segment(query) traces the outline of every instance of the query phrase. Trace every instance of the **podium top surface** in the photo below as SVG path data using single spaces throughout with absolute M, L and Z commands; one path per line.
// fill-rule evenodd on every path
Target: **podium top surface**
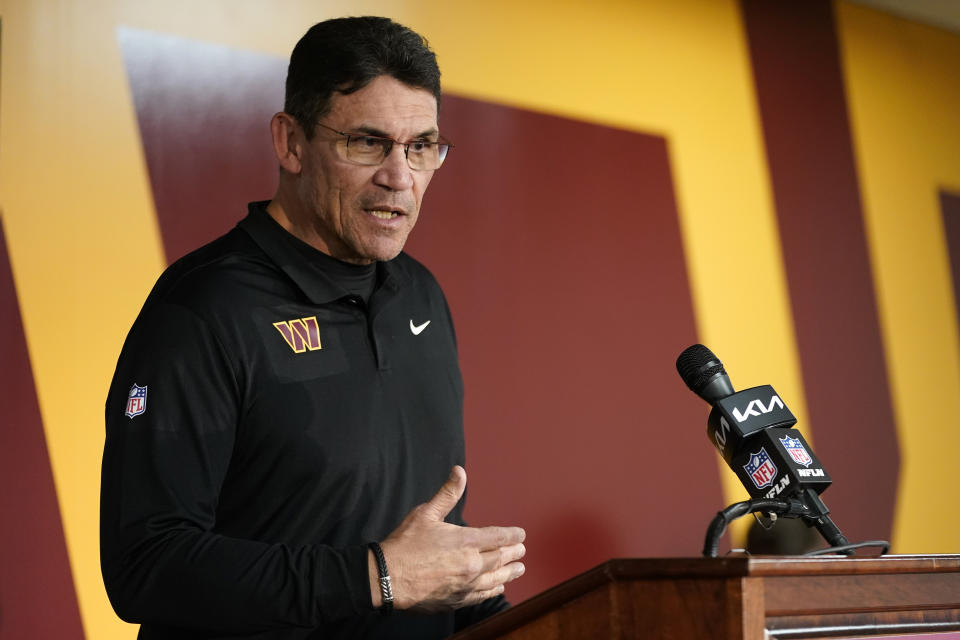
M 828 556 L 730 556 L 719 558 L 646 558 L 612 559 L 570 580 L 575 581 L 586 577 L 595 572 L 612 580 L 623 578 L 631 579 L 669 577 L 772 576 L 815 574 L 822 575 L 845 575 L 899 573 L 954 573 L 960 571 L 960 555 L 950 554 L 934 555 L 892 555 L 868 557 Z

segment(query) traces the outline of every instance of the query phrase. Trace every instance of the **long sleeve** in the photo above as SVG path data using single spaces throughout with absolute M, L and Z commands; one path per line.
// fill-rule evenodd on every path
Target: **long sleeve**
M 295 545 L 273 544 L 216 533 L 218 497 L 233 454 L 244 380 L 216 335 L 198 316 L 174 304 L 156 304 L 143 314 L 127 339 L 106 404 L 107 432 L 102 469 L 101 548 L 103 577 L 113 606 L 124 620 L 220 631 L 248 631 L 283 626 L 309 626 L 370 610 L 369 588 L 366 582 L 366 551 L 363 545 L 341 549 L 318 544 Z M 128 407 L 132 385 L 144 388 L 143 396 Z

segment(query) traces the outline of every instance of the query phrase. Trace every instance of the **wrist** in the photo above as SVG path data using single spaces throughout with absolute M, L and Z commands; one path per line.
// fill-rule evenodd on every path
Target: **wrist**
M 374 609 L 379 609 L 382 605 L 382 598 L 379 583 L 379 577 L 376 559 L 372 550 L 368 546 L 367 550 L 368 562 L 368 576 L 370 587 L 371 602 Z
M 378 608 L 385 615 L 392 612 L 394 604 L 392 582 L 384 554 L 379 544 L 371 541 L 368 546 L 368 572 L 371 582 L 371 594 L 374 607 Z

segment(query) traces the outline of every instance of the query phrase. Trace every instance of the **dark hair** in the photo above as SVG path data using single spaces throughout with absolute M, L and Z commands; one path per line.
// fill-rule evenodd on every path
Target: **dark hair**
M 299 41 L 292 52 L 288 69 L 284 111 L 295 118 L 305 130 L 308 139 L 312 137 L 316 123 L 329 111 L 331 98 L 334 92 L 348 94 L 363 88 L 378 76 L 389 75 L 412 87 L 426 89 L 434 95 L 439 106 L 441 93 L 440 74 L 435 55 L 424 38 L 409 28 L 382 17 L 351 17 L 333 19 L 314 24 Z

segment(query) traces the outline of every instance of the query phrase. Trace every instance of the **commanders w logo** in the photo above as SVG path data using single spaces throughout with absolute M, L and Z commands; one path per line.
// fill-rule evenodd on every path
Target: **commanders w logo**
M 318 324 L 315 316 L 311 317 L 273 323 L 288 344 L 295 353 L 302 353 L 308 350 L 312 351 L 321 349 L 321 344 L 319 336 Z

